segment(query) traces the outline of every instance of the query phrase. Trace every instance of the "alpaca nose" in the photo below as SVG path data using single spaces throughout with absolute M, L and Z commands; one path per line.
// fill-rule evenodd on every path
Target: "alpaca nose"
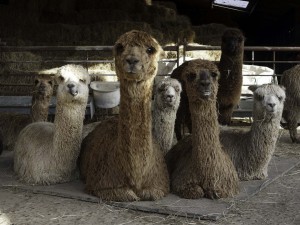
M 275 103 L 268 103 L 268 104 L 272 109 L 273 107 L 274 109 Z
M 167 94 L 167 100 L 168 98 L 170 102 L 171 101 L 174 99 L 174 95 L 169 94 L 168 96 Z
M 211 83 L 209 80 L 203 80 L 200 82 L 200 86 L 201 86 L 205 88 L 209 88 Z
M 71 89 L 75 87 L 75 85 L 71 83 L 66 86 L 70 89 Z
M 125 60 L 127 61 L 126 62 L 131 66 L 137 65 L 136 64 L 140 61 L 138 59 L 134 58 L 129 58 Z
M 76 84 L 70 83 L 68 84 L 67 85 L 67 86 L 69 89 L 70 94 L 74 96 L 76 96 L 78 94 L 78 90 L 75 85 Z

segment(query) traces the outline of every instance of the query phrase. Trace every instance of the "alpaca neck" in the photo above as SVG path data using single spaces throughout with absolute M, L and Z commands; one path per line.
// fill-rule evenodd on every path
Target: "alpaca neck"
M 252 151 L 258 151 L 254 154 L 261 156 L 257 159 L 264 160 L 266 159 L 264 158 L 269 158 L 274 151 L 279 132 L 280 120 L 281 117 L 268 118 L 268 116 L 267 116 L 263 119 L 256 119 L 254 114 L 254 121 L 252 124 L 250 132 L 251 134 L 251 144 L 255 146 L 250 147 Z
M 174 132 L 174 128 L 176 113 L 176 109 L 173 107 L 169 107 L 165 109 L 161 109 L 157 107 L 154 107 L 154 110 L 152 115 L 153 125 L 153 135 L 160 145 L 163 152 L 166 153 L 172 147 Z
M 56 114 L 54 122 L 54 134 L 53 141 L 52 156 L 56 157 L 60 157 L 60 161 L 66 164 L 70 163 L 75 165 L 76 159 L 79 153 L 80 145 L 82 137 L 82 131 L 83 123 L 85 112 L 86 104 L 71 103 L 64 105 L 58 104 L 56 108 Z M 65 157 L 65 160 L 62 159 Z
M 206 100 L 208 101 L 196 102 L 190 102 L 190 107 L 192 122 L 192 137 L 193 149 L 192 158 L 197 160 L 211 157 L 214 154 L 221 148 L 219 138 L 219 127 L 217 119 L 216 102 L 215 100 Z
M 120 80 L 120 91 L 121 97 L 120 101 L 119 118 L 118 130 L 119 144 L 119 149 L 123 152 L 132 152 L 143 155 L 148 154 L 152 151 L 152 127 L 151 104 L 152 90 L 153 78 L 152 80 L 136 82 L 124 80 Z M 130 153 L 126 155 L 136 157 Z
M 219 65 L 219 69 L 221 73 L 222 74 L 226 74 L 230 75 L 230 73 L 234 72 L 235 75 L 236 73 L 237 72 L 242 71 L 243 57 L 243 53 L 242 53 L 238 55 L 229 56 L 224 54 L 221 55 L 221 57 Z M 241 76 L 241 73 L 237 73 L 240 74 Z M 222 76 L 221 77 L 222 79 Z
M 48 117 L 49 103 L 50 105 L 51 98 L 50 96 L 41 98 L 42 97 L 38 98 L 34 96 L 33 95 L 32 99 L 31 116 L 32 122 L 45 121 L 47 121 Z

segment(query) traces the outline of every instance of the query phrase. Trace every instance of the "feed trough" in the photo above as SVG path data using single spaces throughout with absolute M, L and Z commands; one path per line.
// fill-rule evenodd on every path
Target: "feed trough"
M 92 82 L 91 82 L 90 86 L 93 91 L 94 102 L 97 107 L 106 109 L 115 107 L 119 105 L 120 99 L 120 86 L 119 82 L 108 82 L 94 81 Z

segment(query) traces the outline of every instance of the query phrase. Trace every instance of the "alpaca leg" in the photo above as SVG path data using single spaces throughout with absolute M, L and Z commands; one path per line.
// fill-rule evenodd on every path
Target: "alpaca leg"
M 298 142 L 300 141 L 297 139 L 297 120 L 289 120 L 288 123 L 288 127 L 290 135 L 291 140 L 293 140 L 291 141 L 295 143 Z
M 140 199 L 134 192 L 134 191 L 128 188 L 117 188 L 113 189 L 95 190 L 88 191 L 87 189 L 87 192 L 98 197 L 103 200 L 108 201 L 115 201 L 119 202 L 130 201 L 139 201 Z
M 140 198 L 142 200 L 149 201 L 153 201 L 163 198 L 165 196 L 165 192 L 164 191 L 157 188 L 147 188 L 149 189 L 144 189 L 138 192 L 137 193 L 137 194 Z
M 204 193 L 203 188 L 198 185 L 193 183 L 191 184 L 185 184 L 175 187 L 173 187 L 173 191 L 179 196 L 183 198 L 190 199 L 196 199 L 203 198 L 205 194 Z

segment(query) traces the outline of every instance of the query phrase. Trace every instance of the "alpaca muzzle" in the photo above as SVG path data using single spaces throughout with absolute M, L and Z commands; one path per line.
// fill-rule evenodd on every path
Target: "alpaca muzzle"
M 76 96 L 78 93 L 77 87 L 73 84 L 71 83 L 72 84 L 68 84 L 67 87 L 69 88 L 69 92 L 72 96 Z

